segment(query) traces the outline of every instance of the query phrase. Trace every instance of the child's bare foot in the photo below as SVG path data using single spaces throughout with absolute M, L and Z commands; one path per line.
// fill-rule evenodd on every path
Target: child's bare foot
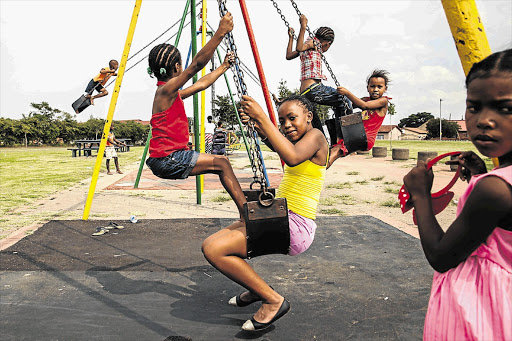
M 113 175 L 113 173 L 109 171 L 108 170 L 107 175 Z
M 118 175 L 119 174 L 123 174 L 123 172 L 119 170 L 117 170 Z

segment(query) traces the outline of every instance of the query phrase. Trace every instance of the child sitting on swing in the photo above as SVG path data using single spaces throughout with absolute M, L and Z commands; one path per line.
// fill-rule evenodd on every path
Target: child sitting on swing
M 383 96 L 387 89 L 389 82 L 388 72 L 384 70 L 375 69 L 367 79 L 367 90 L 370 96 L 359 98 L 353 94 L 347 89 L 343 87 L 338 87 L 337 92 L 341 95 L 348 97 L 352 102 L 354 107 L 363 109 L 362 118 L 367 140 L 367 146 L 365 150 L 370 150 L 374 146 L 377 135 L 387 113 L 389 104 L 390 97 Z M 349 153 L 342 138 L 332 147 L 329 161 L 328 168 L 332 165 L 334 161 L 340 157 L 348 155 Z
M 316 228 L 315 220 L 317 207 L 325 178 L 326 166 L 329 154 L 329 147 L 323 133 L 313 127 L 313 106 L 305 97 L 295 95 L 283 100 L 278 111 L 280 130 L 276 128 L 258 104 L 250 96 L 243 96 L 240 109 L 242 121 L 246 123 L 252 119 L 259 134 L 266 140 L 267 145 L 277 152 L 285 163 L 283 178 L 275 196 L 286 198 L 288 206 L 289 228 L 289 242 L 288 254 L 293 256 L 305 252 L 313 242 Z M 269 241 L 249 235 L 245 226 L 230 226 L 211 235 L 203 242 L 202 250 L 206 259 L 225 276 L 245 287 L 248 291 L 232 298 L 228 304 L 243 307 L 258 301 L 262 301 L 262 305 L 251 319 L 243 324 L 242 329 L 249 331 L 258 331 L 266 328 L 288 312 L 290 308 L 289 302 L 266 283 L 245 260 L 248 256 L 248 238 L 260 249 Z
M 153 104 L 151 123 L 152 135 L 149 148 L 150 156 L 145 163 L 156 176 L 167 179 L 184 179 L 190 176 L 209 173 L 218 174 L 221 182 L 236 204 L 240 214 L 240 221 L 234 222 L 235 226 L 243 225 L 243 204 L 247 201 L 228 159 L 223 156 L 199 153 L 188 148 L 189 137 L 188 122 L 182 98 L 188 97 L 207 88 L 225 72 L 234 59 L 234 55 L 229 55 L 221 66 L 189 87 L 179 90 L 182 86 L 209 62 L 217 48 L 226 34 L 232 31 L 233 27 L 232 15 L 228 12 L 220 21 L 219 27 L 212 38 L 195 56 L 188 68 L 182 71 L 182 63 L 179 50 L 175 46 L 168 44 L 161 44 L 154 47 L 150 52 L 148 73 L 156 76 L 158 82 Z

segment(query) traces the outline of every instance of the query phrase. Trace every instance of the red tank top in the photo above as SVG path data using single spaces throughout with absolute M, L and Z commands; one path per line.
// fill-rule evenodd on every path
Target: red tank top
M 366 110 L 362 112 L 363 119 L 363 123 L 366 132 L 368 145 L 368 149 L 371 149 L 375 143 L 376 138 L 379 130 L 386 116 L 381 117 L 376 110 Z M 362 100 L 366 102 L 370 101 L 372 99 L 369 97 L 363 97 Z M 392 99 L 391 98 L 384 96 L 382 96 L 388 99 Z
M 188 144 L 189 140 L 188 119 L 186 115 L 183 101 L 178 91 L 178 95 L 171 107 L 164 111 L 152 115 L 151 121 L 152 135 L 149 147 L 150 157 L 157 158 L 166 156 L 177 150 L 189 150 Z

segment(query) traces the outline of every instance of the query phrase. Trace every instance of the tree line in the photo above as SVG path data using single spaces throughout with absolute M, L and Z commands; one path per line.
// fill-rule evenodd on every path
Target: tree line
M 51 107 L 48 103 L 44 101 L 40 103 L 31 103 L 32 110 L 27 114 L 23 114 L 21 119 L 0 118 L 0 146 L 33 145 L 47 145 L 70 144 L 75 140 L 82 139 L 100 139 L 104 128 L 105 120 L 91 117 L 86 122 L 77 122 L 74 115 Z M 238 130 L 237 112 L 240 107 L 239 101 L 235 101 L 235 108 L 229 95 L 215 97 L 213 101 L 212 115 L 217 122 L 222 121 L 227 129 Z M 146 141 L 150 129 L 150 125 L 143 125 L 135 121 L 120 122 L 114 120 L 115 133 L 118 138 L 130 138 L 134 144 L 143 145 Z M 439 137 L 439 120 L 427 112 L 416 113 L 400 120 L 399 127 L 418 127 L 426 123 L 427 138 L 434 138 Z M 457 138 L 459 127 L 457 123 L 443 119 L 441 123 L 443 137 L 450 138 Z M 280 80 L 277 97 L 282 98 L 299 93 L 298 89 L 290 90 L 286 85 L 286 81 Z M 330 107 L 317 104 L 316 109 L 322 121 L 328 118 Z M 395 114 L 395 107 L 392 102 L 388 112 L 390 116 Z M 194 119 L 189 119 L 190 125 Z
M 27 114 L 23 114 L 21 119 L 0 118 L 0 146 L 14 146 L 19 145 L 30 146 L 47 145 L 70 144 L 75 140 L 82 139 L 100 139 L 105 125 L 105 120 L 97 118 L 91 117 L 86 122 L 80 122 L 76 121 L 75 116 L 61 110 L 53 108 L 46 102 L 39 103 L 31 103 L 32 110 Z M 122 122 L 114 121 L 115 133 L 117 137 L 129 138 L 136 144 L 144 144 L 147 138 L 150 127 L 133 121 Z

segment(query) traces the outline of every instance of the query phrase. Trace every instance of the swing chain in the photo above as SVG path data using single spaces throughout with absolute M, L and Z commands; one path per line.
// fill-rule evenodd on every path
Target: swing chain
M 283 15 L 281 10 L 278 6 L 278 5 L 275 0 L 270 0 L 273 4 L 284 23 L 285 25 L 288 29 L 289 32 L 290 28 L 290 25 L 288 21 L 286 19 L 284 15 Z M 293 39 L 296 40 L 297 40 L 297 37 L 294 32 L 293 35 Z
M 321 45 L 315 40 L 315 36 L 311 31 L 308 25 L 306 25 L 306 29 L 309 35 L 309 36 L 313 41 L 317 48 L 317 50 L 320 54 L 322 59 L 326 66 L 326 67 L 330 74 L 333 80 L 337 87 L 341 86 L 340 85 L 330 66 L 327 61 L 323 53 Z M 298 7 L 294 0 L 290 0 L 292 5 L 296 11 L 297 15 L 298 13 L 299 19 L 302 14 L 298 8 Z
M 268 184 L 264 175 L 263 161 L 261 155 L 257 139 L 257 133 L 252 120 L 250 120 L 246 127 L 246 134 L 248 137 L 249 147 L 251 155 L 251 165 L 253 173 L 253 184 L 258 183 L 262 188 L 264 193 L 267 193 Z M 224 38 L 227 46 L 227 50 L 233 52 L 235 59 L 234 63 L 231 64 L 231 69 L 233 72 L 233 78 L 237 88 L 239 100 L 242 100 L 242 96 L 248 94 L 246 84 L 245 84 L 243 72 L 240 67 L 240 61 L 237 52 L 237 48 L 231 31 Z M 222 17 L 228 12 L 226 6 L 226 0 L 218 0 L 220 17 Z

